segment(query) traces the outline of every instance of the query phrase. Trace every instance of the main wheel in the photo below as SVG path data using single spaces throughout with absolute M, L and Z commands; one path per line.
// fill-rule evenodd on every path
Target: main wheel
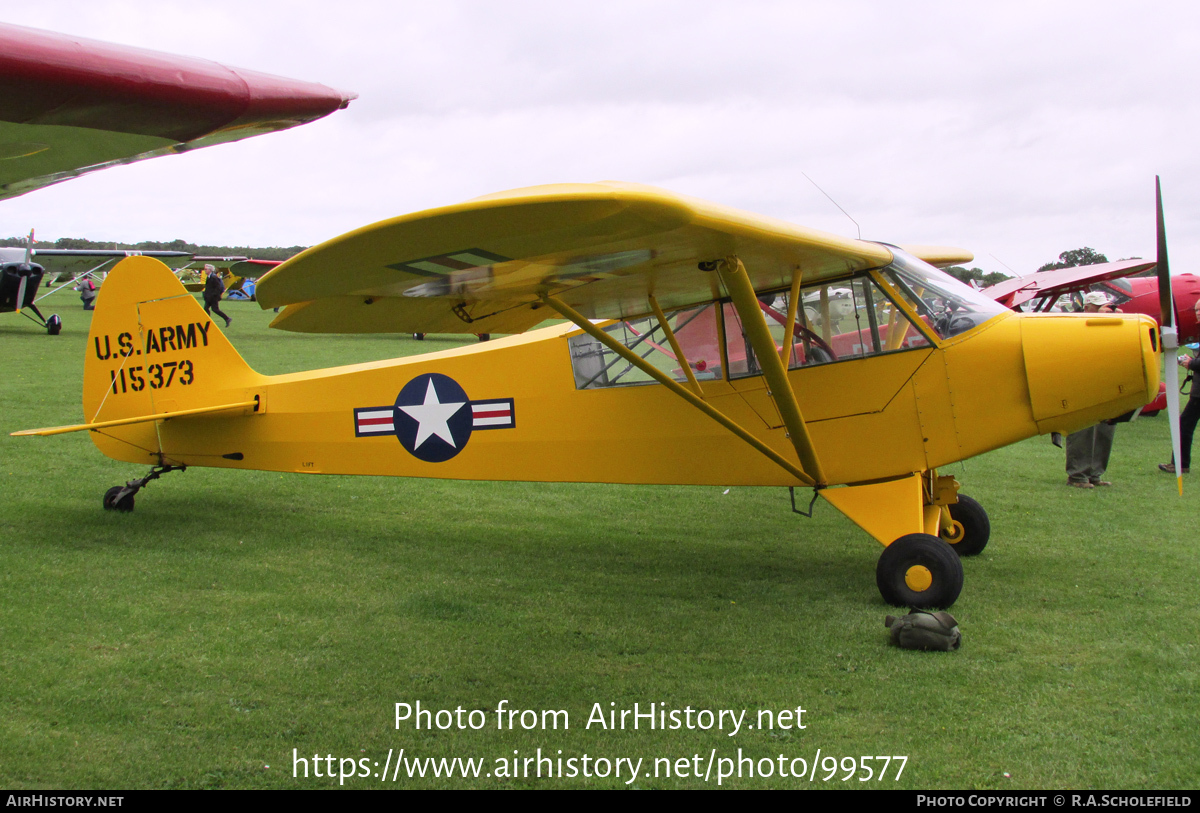
M 957 503 L 949 506 L 950 514 L 953 521 L 952 527 L 941 529 L 940 537 L 950 544 L 959 556 L 973 556 L 979 554 L 987 545 L 990 535 L 990 522 L 986 512 L 977 500 L 964 495 L 959 495 Z
M 103 506 L 105 510 L 114 510 L 122 512 L 132 512 L 134 509 L 134 496 L 131 492 L 117 502 L 117 498 L 124 486 L 116 486 L 111 488 L 105 493 L 103 501 Z
M 964 577 L 961 562 L 951 546 L 939 538 L 928 534 L 916 533 L 900 537 L 885 549 L 877 565 L 877 584 L 884 601 L 895 606 L 908 606 L 915 609 L 949 608 L 956 601 L 963 586 Z
M 823 364 L 832 362 L 836 360 L 832 352 L 814 344 L 809 349 L 805 362 L 807 364 Z
M 799 339 L 808 338 L 813 352 L 810 359 L 805 363 L 826 363 L 832 361 L 837 361 L 837 355 L 830 344 L 825 341 L 821 336 L 806 327 L 797 323 L 794 332 Z
M 59 335 L 62 328 L 62 319 L 56 314 L 52 314 L 46 322 L 46 326 L 48 335 Z

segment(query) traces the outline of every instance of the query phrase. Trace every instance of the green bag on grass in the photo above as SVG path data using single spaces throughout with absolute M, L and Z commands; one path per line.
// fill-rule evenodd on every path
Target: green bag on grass
M 953 616 L 943 611 L 935 612 L 917 611 L 901 617 L 887 615 L 884 625 L 891 629 L 891 642 L 902 648 L 919 650 L 954 651 L 961 646 L 962 635 Z

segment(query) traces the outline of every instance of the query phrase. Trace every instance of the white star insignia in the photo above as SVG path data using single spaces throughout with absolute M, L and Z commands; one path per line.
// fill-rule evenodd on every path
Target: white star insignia
M 453 447 L 457 448 L 448 425 L 448 420 L 453 417 L 467 402 L 447 403 L 439 402 L 432 377 L 429 381 L 423 405 L 403 406 L 399 408 L 418 422 L 418 429 L 413 449 L 417 449 L 431 436 L 436 435 L 448 443 Z

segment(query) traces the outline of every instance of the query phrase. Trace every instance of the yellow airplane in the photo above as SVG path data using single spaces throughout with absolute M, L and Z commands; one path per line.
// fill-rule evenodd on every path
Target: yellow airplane
M 964 585 L 960 556 L 978 553 L 989 540 L 988 514 L 939 468 L 1040 433 L 1075 431 L 1150 401 L 1159 386 L 1159 329 L 1149 316 L 1017 315 L 933 266 L 968 261 L 972 255 L 957 249 L 890 245 L 843 238 L 643 186 L 607 182 L 522 189 L 377 223 L 308 250 L 263 276 L 257 289 L 260 307 L 286 306 L 272 326 L 294 331 L 516 333 L 506 339 L 414 357 L 287 375 L 262 376 L 250 368 L 167 267 L 149 258 L 124 259 L 109 275 L 99 295 L 84 366 L 84 424 L 18 433 L 46 435 L 87 429 L 100 451 L 116 460 L 155 465 L 148 476 L 108 490 L 104 507 L 132 511 L 134 493 L 166 471 L 189 466 L 483 480 L 810 487 L 884 545 L 876 581 L 887 603 L 947 608 Z M 557 316 L 567 323 L 529 330 Z
M 194 256 L 189 264 L 177 269 L 177 273 L 188 292 L 202 292 L 205 288 L 205 271 L 210 265 L 218 272 L 225 287 L 226 296 L 243 291 L 241 298 L 249 299 L 250 295 L 243 293 L 248 290 L 252 296 L 258 278 L 279 265 L 282 261 L 253 259 L 242 256 L 230 257 Z M 251 281 L 249 288 L 244 287 Z

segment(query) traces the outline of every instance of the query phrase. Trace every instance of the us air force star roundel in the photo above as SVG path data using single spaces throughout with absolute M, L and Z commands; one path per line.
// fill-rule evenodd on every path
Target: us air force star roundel
M 402 389 L 393 405 L 355 409 L 355 435 L 359 437 L 394 434 L 408 452 L 424 462 L 443 462 L 457 455 L 467 444 L 474 430 L 514 428 L 515 424 L 515 411 L 513 398 L 471 401 L 461 386 L 448 376 L 436 373 L 426 373 L 413 378 Z
M 405 449 L 420 459 L 429 462 L 441 462 L 456 456 L 469 440 L 471 432 L 471 415 L 468 406 L 469 400 L 461 387 L 446 375 L 431 373 L 415 377 L 401 391 L 395 403 L 394 423 L 396 434 Z

